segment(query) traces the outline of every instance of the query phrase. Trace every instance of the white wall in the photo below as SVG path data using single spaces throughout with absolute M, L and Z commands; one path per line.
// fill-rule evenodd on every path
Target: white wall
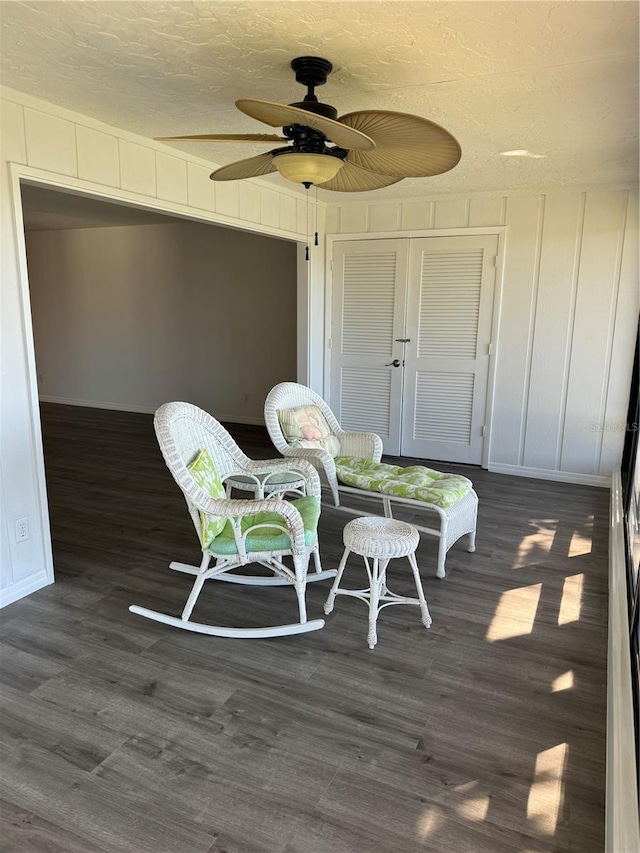
M 263 423 L 263 399 L 276 382 L 296 379 L 296 324 L 297 256 L 296 243 L 206 224 L 184 223 L 32 232 L 27 234 L 27 259 L 40 395 L 41 399 L 152 413 L 163 402 L 178 399 L 191 401 L 223 420 Z
M 306 239 L 307 201 L 300 193 L 267 181 L 256 180 L 214 185 L 208 177 L 213 165 L 163 145 L 5 88 L 0 93 L 0 375 L 0 464 L 3 488 L 0 498 L 0 604 L 6 604 L 42 586 L 53 579 L 36 376 L 19 193 L 19 178 L 145 207 L 299 241 Z M 322 281 L 323 245 L 313 251 L 313 263 L 309 275 L 312 288 Z M 312 364 L 322 360 L 322 332 L 316 332 L 308 347 L 308 362 Z M 15 543 L 15 521 L 24 517 L 29 519 L 30 539 Z M 322 317 L 315 320 L 322 327 Z
M 608 485 L 612 471 L 621 461 L 639 303 L 638 282 L 638 196 L 631 188 L 593 189 L 518 195 L 478 195 L 473 197 L 399 202 L 348 203 L 330 210 L 327 228 L 330 233 L 395 236 L 432 230 L 506 226 L 505 252 L 496 358 L 495 388 L 490 433 L 489 470 L 555 479 Z

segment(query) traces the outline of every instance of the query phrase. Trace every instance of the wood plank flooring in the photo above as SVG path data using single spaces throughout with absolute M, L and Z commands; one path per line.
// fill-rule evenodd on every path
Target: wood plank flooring
M 57 583 L 2 610 L 0 628 L 1 773 L 0 850 L 4 853 L 404 853 L 600 853 L 604 837 L 605 710 L 608 492 L 602 489 L 510 477 L 471 468 L 438 465 L 470 475 L 481 500 L 476 553 L 469 555 L 459 543 L 448 553 L 446 581 L 435 578 L 436 541 L 424 535 L 417 555 L 434 624 L 428 632 L 420 624 L 418 608 L 388 608 L 379 616 L 377 649 L 368 651 L 365 605 L 353 599 L 339 598 L 324 630 L 295 637 L 257 641 L 221 639 L 186 633 L 136 617 L 126 609 L 133 602 L 179 615 L 188 591 L 189 578 L 168 570 L 170 560 L 197 561 L 197 543 L 183 499 L 160 458 L 149 416 L 43 404 L 42 416 Z M 208 585 L 194 613 L 199 620 L 259 625 L 296 619 L 293 591 L 282 587 L 258 591 L 227 584 Z M 349 516 L 327 508 L 321 516 L 320 539 L 324 567 L 336 566 L 342 550 L 341 531 Z M 259 427 L 231 429 L 250 457 L 276 456 Z M 388 571 L 391 589 L 411 591 L 411 574 L 405 561 L 396 561 Z M 330 582 L 308 587 L 309 616 L 320 617 Z M 357 586 L 362 577 L 355 559 L 344 577 Z

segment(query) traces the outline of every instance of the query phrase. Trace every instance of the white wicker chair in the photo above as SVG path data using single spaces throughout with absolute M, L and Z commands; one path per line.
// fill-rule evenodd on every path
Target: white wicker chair
M 350 495 L 381 500 L 384 514 L 387 518 L 393 518 L 392 503 L 402 505 L 437 516 L 439 527 L 424 526 L 412 521 L 413 525 L 420 531 L 439 538 L 439 543 L 436 575 L 443 579 L 446 574 L 445 566 L 446 554 L 453 544 L 464 535 L 468 535 L 467 551 L 475 551 L 478 498 L 473 488 L 453 505 L 445 508 L 423 501 L 369 491 L 341 484 L 337 478 L 335 461 L 328 451 L 322 449 L 293 447 L 287 441 L 281 427 L 278 415 L 279 410 L 315 405 L 320 408 L 332 432 L 340 441 L 340 455 L 358 457 L 379 462 L 382 454 L 382 440 L 374 433 L 348 432 L 342 430 L 329 406 L 319 395 L 303 385 L 290 382 L 277 384 L 269 393 L 265 402 L 265 422 L 270 436 L 276 448 L 287 458 L 307 459 L 319 470 L 322 483 L 330 487 L 335 507 L 352 514 L 362 516 L 369 513 L 340 504 L 340 496 Z
M 288 442 L 282 430 L 278 416 L 278 410 L 308 406 L 317 406 L 322 412 L 330 428 L 332 433 L 340 442 L 340 455 L 360 457 L 380 462 L 382 454 L 382 441 L 378 435 L 368 432 L 347 432 L 342 429 L 330 408 L 321 396 L 305 386 L 291 382 L 277 384 L 269 393 L 265 402 L 265 421 L 267 429 L 276 449 L 286 457 L 302 458 L 308 460 L 318 469 L 323 483 L 331 489 L 335 506 L 340 507 L 340 485 L 337 479 L 334 459 L 328 451 L 321 449 L 292 447 Z
M 156 413 L 154 424 L 158 441 L 168 468 L 183 492 L 192 519 L 202 546 L 202 526 L 200 513 L 227 519 L 233 534 L 227 537 L 226 550 L 221 549 L 218 539 L 214 539 L 203 551 L 202 563 L 196 567 L 172 561 L 169 568 L 196 576 L 181 616 L 177 617 L 133 605 L 129 609 L 135 613 L 175 627 L 215 636 L 253 638 L 289 635 L 316 630 L 323 627 L 324 619 L 307 620 L 305 601 L 306 582 L 335 576 L 335 571 L 322 571 L 319 558 L 317 535 L 307 532 L 307 545 L 302 515 L 292 503 L 275 497 L 259 500 L 214 499 L 200 487 L 187 467 L 203 449 L 207 450 L 222 481 L 233 475 L 255 477 L 257 482 L 263 482 L 265 474 L 277 475 L 286 472 L 303 475 L 307 482 L 307 495 L 319 501 L 320 484 L 317 472 L 306 460 L 283 460 L 253 461 L 244 454 L 224 427 L 209 414 L 189 403 L 174 402 L 163 405 Z M 255 587 L 288 584 L 295 588 L 299 612 L 299 622 L 265 627 L 239 628 L 191 622 L 191 613 L 206 580 L 230 581 Z M 251 534 L 259 528 L 269 528 L 276 534 L 286 533 L 288 546 L 269 550 L 248 550 Z M 234 570 L 251 563 L 257 563 L 270 570 L 271 576 L 234 574 Z M 252 525 L 251 518 L 261 512 L 279 513 L 281 524 L 266 523 L 258 517 Z M 314 558 L 315 572 L 307 573 L 311 554 Z M 293 570 L 284 564 L 283 557 L 292 556 Z

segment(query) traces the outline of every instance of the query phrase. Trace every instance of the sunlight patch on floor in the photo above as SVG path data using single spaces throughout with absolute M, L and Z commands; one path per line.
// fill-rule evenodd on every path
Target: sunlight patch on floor
M 490 796 L 478 793 L 475 790 L 480 783 L 476 780 L 454 787 L 453 793 L 456 800 L 455 807 L 458 814 L 467 820 L 475 822 L 480 822 L 485 820 L 487 815 L 490 803 Z
M 581 574 L 566 577 L 564 581 L 562 596 L 558 618 L 558 625 L 563 625 L 580 620 L 584 574 Z
M 569 670 L 556 678 L 552 683 L 551 692 L 558 692 L 572 688 L 574 684 L 574 675 L 573 670 Z
M 569 547 L 568 556 L 571 557 L 586 555 L 591 553 L 592 549 L 592 538 L 589 536 L 585 536 L 574 531 Z
M 490 799 L 489 795 L 477 795 L 467 799 L 456 807 L 456 811 L 467 820 L 475 822 L 480 822 L 485 820 L 489 809 Z
M 422 840 L 426 839 L 442 825 L 442 817 L 439 809 L 433 805 L 425 810 L 418 820 L 417 831 L 418 837 Z
M 521 568 L 533 562 L 539 561 L 549 553 L 553 545 L 556 532 L 557 521 L 549 520 L 537 524 L 538 528 L 536 532 L 523 537 L 518 547 L 518 551 L 513 566 L 515 568 Z
M 530 634 L 533 628 L 541 592 L 542 583 L 532 585 L 509 590 L 501 594 L 494 616 L 485 636 L 485 641 L 492 642 Z
M 563 743 L 539 753 L 536 760 L 535 777 L 530 789 L 527 806 L 527 818 L 534 824 L 536 831 L 546 835 L 554 835 L 556 829 L 562 800 L 563 788 L 563 778 L 568 748 L 568 743 Z

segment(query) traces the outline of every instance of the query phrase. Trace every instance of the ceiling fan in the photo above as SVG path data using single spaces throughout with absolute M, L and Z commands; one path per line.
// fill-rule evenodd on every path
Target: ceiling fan
M 335 107 L 319 101 L 314 90 L 325 83 L 333 66 L 327 59 L 305 56 L 292 59 L 291 66 L 298 82 L 308 88 L 303 101 L 288 105 L 262 100 L 245 98 L 235 101 L 237 108 L 246 114 L 272 127 L 281 127 L 283 135 L 267 134 L 208 134 L 159 138 L 163 140 L 185 140 L 287 143 L 264 154 L 231 163 L 215 170 L 210 176 L 213 181 L 237 180 L 261 176 L 277 171 L 287 180 L 340 192 L 361 192 L 385 187 L 408 177 L 426 177 L 444 173 L 457 165 L 461 156 L 461 149 L 456 139 L 442 127 L 424 118 L 408 114 L 381 110 L 361 110 L 338 117 Z

